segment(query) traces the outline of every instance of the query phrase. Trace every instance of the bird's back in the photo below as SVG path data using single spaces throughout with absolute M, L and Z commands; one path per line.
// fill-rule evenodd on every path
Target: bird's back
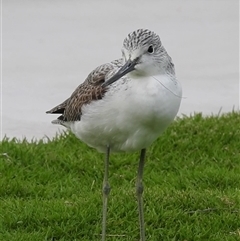
M 68 127 L 68 122 L 80 121 L 82 113 L 82 108 L 85 104 L 89 104 L 90 102 L 102 99 L 104 95 L 107 90 L 108 89 L 101 86 L 106 80 L 106 78 L 114 74 L 118 68 L 122 66 L 122 59 L 118 59 L 108 63 L 99 66 L 92 71 L 88 76 L 84 82 L 77 87 L 70 97 L 60 104 L 45 113 L 52 114 L 61 114 L 57 119 L 52 121 L 53 124 L 59 124 Z

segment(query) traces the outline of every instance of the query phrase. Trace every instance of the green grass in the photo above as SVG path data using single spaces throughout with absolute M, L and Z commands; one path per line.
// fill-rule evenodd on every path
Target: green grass
M 213 241 L 224 241 L 240 240 L 240 114 L 234 112 L 217 117 L 212 116 L 203 118 L 200 114 L 176 120 L 154 144 L 147 151 L 147 160 L 144 172 L 144 185 L 145 219 L 147 240 L 160 241 L 196 241 L 200 240 Z M 6 138 L 1 142 L 0 161 L 0 241 L 48 241 L 101 240 L 101 229 L 103 162 L 104 156 L 82 143 L 71 134 L 65 134 L 47 143 L 10 140 Z M 107 232 L 109 241 L 118 240 L 139 241 L 137 204 L 135 196 L 135 179 L 139 153 L 132 154 L 117 154 L 111 155 L 110 171 L 110 182 L 112 189 L 109 203 Z

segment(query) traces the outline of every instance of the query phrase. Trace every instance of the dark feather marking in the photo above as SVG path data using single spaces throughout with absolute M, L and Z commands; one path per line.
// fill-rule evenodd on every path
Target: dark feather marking
M 46 112 L 48 114 L 63 114 L 66 107 L 70 98 L 68 98 L 68 99 L 64 101 L 64 102 L 57 106 Z
M 63 114 L 57 118 L 62 122 L 69 121 L 79 121 L 81 118 L 82 111 L 81 113 L 82 106 L 96 100 L 102 99 L 108 88 L 104 88 L 100 85 L 105 82 L 105 78 L 107 74 L 115 68 L 120 66 L 121 60 L 116 60 L 111 63 L 105 64 L 98 67 L 90 73 L 86 79 L 83 83 L 79 85 L 69 98 L 59 105 L 48 111 L 45 113 L 56 114 Z

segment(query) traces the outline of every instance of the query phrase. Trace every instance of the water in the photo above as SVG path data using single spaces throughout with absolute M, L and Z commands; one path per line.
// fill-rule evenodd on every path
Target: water
M 9 0 L 3 2 L 3 46 L 2 53 L 3 57 L 2 100 L 2 136 L 22 138 L 42 138 L 46 135 L 50 137 L 55 136 L 57 130 L 62 128 L 54 126 L 50 123 L 54 116 L 46 115 L 45 111 L 58 104 L 69 96 L 72 92 L 87 76 L 92 69 L 103 63 L 108 62 L 119 57 L 123 39 L 127 33 L 139 28 L 149 28 L 159 34 L 164 46 L 172 58 L 176 68 L 176 73 L 183 86 L 183 98 L 179 114 L 189 114 L 195 112 L 202 112 L 207 115 L 213 113 L 218 113 L 221 107 L 223 112 L 231 111 L 233 107 L 239 109 L 239 90 L 238 1 L 219 0 L 177 1 L 131 1 L 98 1 L 60 1 L 56 3 L 51 1 L 18 1 Z

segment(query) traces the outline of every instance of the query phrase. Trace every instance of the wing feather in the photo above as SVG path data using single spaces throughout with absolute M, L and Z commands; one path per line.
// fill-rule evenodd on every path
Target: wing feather
M 81 113 L 82 106 L 96 100 L 102 99 L 108 88 L 103 88 L 102 85 L 105 81 L 108 74 L 119 66 L 115 63 L 119 64 L 119 60 L 111 62 L 113 63 L 104 64 L 98 67 L 91 72 L 83 83 L 79 85 L 69 98 L 60 104 L 45 113 L 56 114 L 63 114 L 58 117 L 58 121 L 53 121 L 53 123 L 62 124 L 65 122 L 74 121 L 78 121 L 81 119 L 82 111 Z

